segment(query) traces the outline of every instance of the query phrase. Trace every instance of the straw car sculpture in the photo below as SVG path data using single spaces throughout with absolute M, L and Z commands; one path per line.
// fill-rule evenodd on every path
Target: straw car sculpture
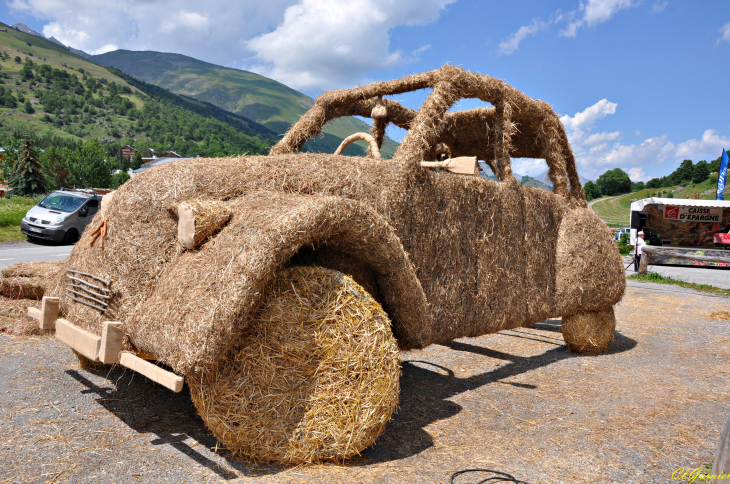
M 103 200 L 103 208 L 79 241 L 36 317 L 76 351 L 83 364 L 119 364 L 136 370 L 177 391 L 186 381 L 197 409 L 209 428 L 234 454 L 260 461 L 290 464 L 348 458 L 375 442 L 398 404 L 400 352 L 462 337 L 471 337 L 527 325 L 553 317 L 563 317 L 563 338 L 574 352 L 596 353 L 608 350 L 616 326 L 612 307 L 622 298 L 625 282 L 620 256 L 604 224 L 586 206 L 572 152 L 559 119 L 547 103 L 532 99 L 498 79 L 446 65 L 440 69 L 396 80 L 324 93 L 266 156 L 183 160 L 153 168 L 134 178 Z M 298 152 L 331 119 L 352 114 L 374 118 L 372 134 L 362 133 L 350 138 L 367 140 L 370 147 L 365 158 Z M 511 173 L 510 157 L 545 158 L 554 193 L 521 186 Z M 409 130 L 393 159 L 380 159 L 379 150 L 388 122 Z M 432 91 L 417 112 L 383 97 L 432 87 Z M 459 112 L 446 112 L 459 98 L 478 98 L 494 106 Z M 478 176 L 477 159 L 486 162 L 498 177 L 498 182 Z

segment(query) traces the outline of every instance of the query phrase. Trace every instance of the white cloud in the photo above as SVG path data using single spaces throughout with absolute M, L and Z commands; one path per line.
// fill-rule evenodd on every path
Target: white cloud
M 174 15 L 167 17 L 165 21 L 160 28 L 162 32 L 168 33 L 178 29 L 183 29 L 200 32 L 207 31 L 209 22 L 208 16 L 195 12 L 190 12 L 182 10 Z
M 628 170 L 629 179 L 635 182 L 643 181 L 644 182 L 648 181 L 652 178 L 645 174 L 643 169 L 640 167 L 633 167 Z
M 723 41 L 730 41 L 730 21 L 717 30 L 720 31 L 722 35 L 721 36 L 718 40 L 718 44 Z
M 431 46 L 430 44 L 426 44 L 413 51 L 412 54 L 413 56 L 417 56 L 422 53 L 431 48 Z
M 229 66 L 243 66 L 252 53 L 244 46 L 244 41 L 269 30 L 280 22 L 287 7 L 291 6 L 297 0 L 239 0 L 232 2 L 228 0 L 209 0 L 202 2 L 195 0 L 120 0 L 113 1 L 85 0 L 10 0 L 8 6 L 11 11 L 24 13 L 46 23 L 42 31 L 46 36 L 54 36 L 65 44 L 91 53 L 104 51 L 110 45 L 132 50 L 151 50 L 180 53 L 218 64 Z
M 113 51 L 118 50 L 118 46 L 114 44 L 107 44 L 97 49 L 90 52 L 89 53 L 93 55 L 99 55 L 104 53 Z
M 287 8 L 282 22 L 271 32 L 260 35 L 246 42 L 246 46 L 255 52 L 258 63 L 251 68 L 257 72 L 298 88 L 328 88 L 360 81 L 368 71 L 390 67 L 410 61 L 400 50 L 391 51 L 389 30 L 401 25 L 424 25 L 439 19 L 442 10 L 455 0 L 401 0 L 397 2 L 390 0 L 302 0 L 297 4 Z
M 585 3 L 581 2 L 580 6 L 578 10 L 570 13 L 568 16 L 575 18 L 569 24 L 560 34 L 567 37 L 575 37 L 579 28 L 584 27 L 593 27 L 609 20 L 613 17 L 615 13 L 621 10 L 638 5 L 639 2 L 632 0 L 589 0 Z
M 548 169 L 547 163 L 544 159 L 522 158 L 515 158 L 511 160 L 513 172 L 518 175 L 525 175 L 534 177 L 543 173 Z
M 721 154 L 722 150 L 730 148 L 730 137 L 716 135 L 716 130 L 708 129 L 703 134 L 700 140 L 692 139 L 679 144 L 677 148 L 675 156 L 684 159 L 691 159 L 695 160 L 708 157 L 714 159 Z
M 665 9 L 668 4 L 667 0 L 662 1 L 660 0 L 656 0 L 652 6 L 652 12 L 655 13 L 660 13 Z
M 605 132 L 592 134 L 583 140 L 583 144 L 587 146 L 592 146 L 604 144 L 609 141 L 612 141 L 617 139 L 621 136 L 621 132 L 616 131 L 611 133 Z
M 622 144 L 621 139 L 622 133 L 618 131 L 592 133 L 598 121 L 617 112 L 617 104 L 611 102 L 604 98 L 593 105 L 580 112 L 576 113 L 573 117 L 565 115 L 560 118 L 564 125 L 575 156 L 579 171 L 582 175 L 594 179 L 607 170 L 617 167 L 627 170 L 634 168 L 640 169 L 644 166 L 663 161 L 671 155 L 674 146 L 668 139 L 667 135 L 648 139 L 638 144 Z M 639 181 L 638 176 L 632 180 Z
M 721 154 L 722 150 L 730 148 L 730 136 L 722 136 L 712 129 L 707 129 L 699 139 L 692 139 L 676 144 L 672 142 L 667 134 L 646 139 L 640 143 L 624 144 L 621 139 L 622 133 L 618 131 L 593 133 L 598 121 L 617 112 L 617 105 L 603 98 L 602 100 L 571 117 L 567 115 L 560 118 L 565 127 L 580 173 L 589 178 L 595 178 L 607 170 L 618 167 L 628 172 L 632 181 L 647 181 L 653 177 L 645 173 L 657 169 L 658 165 L 668 160 L 676 164 L 685 159 L 690 159 L 696 162 L 702 159 L 714 159 Z M 636 130 L 635 134 L 639 136 L 641 132 Z M 665 174 L 666 169 L 659 171 Z
M 572 130 L 582 130 L 591 128 L 596 121 L 616 112 L 617 104 L 610 102 L 604 98 L 592 106 L 587 108 L 583 111 L 575 114 L 572 118 L 567 115 L 562 116 L 560 119 L 564 125 Z
M 532 23 L 527 26 L 521 26 L 517 31 L 513 33 L 500 43 L 498 47 L 500 54 L 505 55 L 511 54 L 518 49 L 520 42 L 528 36 L 534 36 L 541 30 L 547 27 L 548 24 L 538 19 L 533 19 Z
M 44 26 L 43 33 L 46 37 L 54 37 L 65 45 L 85 45 L 90 39 L 89 35 L 85 32 L 70 28 L 66 29 L 57 22 L 53 22 Z

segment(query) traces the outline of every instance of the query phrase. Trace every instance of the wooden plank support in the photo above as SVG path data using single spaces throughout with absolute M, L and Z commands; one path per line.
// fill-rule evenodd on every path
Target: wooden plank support
M 41 320 L 41 313 L 40 309 L 31 307 L 28 307 L 27 312 L 28 316 L 40 322 Z
M 51 297 L 43 296 L 40 311 L 39 327 L 43 330 L 50 330 L 55 328 L 55 322 L 58 318 L 60 298 L 56 297 Z
M 105 321 L 103 323 L 99 354 L 99 361 L 106 364 L 115 364 L 119 362 L 120 354 L 123 348 L 123 343 L 124 333 L 122 329 L 122 323 L 120 322 Z
M 65 319 L 60 318 L 56 320 L 56 338 L 72 348 L 82 355 L 94 361 L 98 361 L 99 350 L 101 341 L 101 337 L 97 336 L 74 325 Z
M 144 360 L 128 352 L 122 352 L 120 358 L 120 364 L 149 378 L 150 379 L 175 392 L 179 392 L 183 389 L 184 378 L 171 372 L 165 370 L 154 364 Z

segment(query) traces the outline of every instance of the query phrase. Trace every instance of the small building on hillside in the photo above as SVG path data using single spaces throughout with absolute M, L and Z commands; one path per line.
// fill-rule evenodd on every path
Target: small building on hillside
M 182 158 L 182 156 L 174 151 L 168 150 L 169 151 L 165 151 L 161 156 L 161 157 L 170 158 Z
M 130 159 L 134 157 L 134 156 L 137 152 L 137 150 L 133 148 L 133 147 L 129 145 L 124 145 L 126 146 L 122 146 L 121 150 L 122 152 L 122 156 L 123 156 Z

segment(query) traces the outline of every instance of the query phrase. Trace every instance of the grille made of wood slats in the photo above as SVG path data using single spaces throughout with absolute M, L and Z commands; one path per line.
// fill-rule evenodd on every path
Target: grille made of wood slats
M 99 277 L 86 273 L 74 270 L 68 270 L 66 276 L 69 282 L 66 283 L 67 292 L 64 294 L 76 302 L 93 308 L 103 313 L 107 310 L 108 304 L 110 297 L 110 288 L 111 282 Z

